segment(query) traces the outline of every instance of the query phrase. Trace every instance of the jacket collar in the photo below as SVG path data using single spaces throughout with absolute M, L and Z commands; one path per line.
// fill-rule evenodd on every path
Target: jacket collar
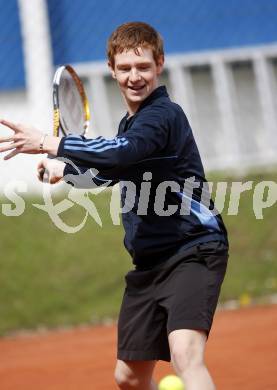
M 154 90 L 152 92 L 141 104 L 138 109 L 129 119 L 131 119 L 136 116 L 136 114 L 142 110 L 145 107 L 151 104 L 152 102 L 161 97 L 167 97 L 169 96 L 167 92 L 167 90 L 165 86 L 162 86 L 158 87 Z M 128 115 L 128 111 L 123 119 L 128 119 L 129 114 Z
M 141 104 L 136 112 L 129 119 L 129 113 L 127 112 L 125 116 L 122 119 L 119 126 L 120 130 L 119 129 L 119 134 L 121 134 L 127 130 L 127 129 L 131 124 L 139 112 L 145 107 L 149 105 L 154 101 L 161 97 L 166 97 L 170 96 L 168 94 L 165 86 L 160 86 L 155 89 Z
M 150 105 L 152 102 L 161 97 L 168 97 L 168 94 L 165 86 L 161 86 L 159 87 L 158 87 L 142 102 L 137 111 L 138 112 L 143 108 L 146 106 Z

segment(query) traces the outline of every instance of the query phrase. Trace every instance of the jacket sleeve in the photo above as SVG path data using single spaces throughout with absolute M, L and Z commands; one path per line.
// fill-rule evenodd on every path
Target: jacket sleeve
M 81 136 L 71 135 L 62 138 L 58 151 L 58 157 L 64 157 L 68 158 L 78 166 L 82 165 L 91 168 L 95 168 L 99 170 L 106 170 L 123 167 L 122 168 L 150 157 L 154 154 L 162 150 L 167 144 L 169 129 L 166 119 L 161 108 L 149 108 L 143 111 L 134 121 L 129 130 L 124 134 L 111 139 L 107 139 L 102 137 L 98 137 L 94 139 L 87 139 Z

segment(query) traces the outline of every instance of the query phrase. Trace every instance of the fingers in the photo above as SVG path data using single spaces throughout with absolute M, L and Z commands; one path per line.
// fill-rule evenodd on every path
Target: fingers
M 43 182 L 44 180 L 44 175 L 46 171 L 46 160 L 44 159 L 40 161 L 37 166 L 37 176 L 39 180 L 39 181 Z
M 14 142 L 12 143 L 11 143 L 5 146 L 1 147 L 0 148 L 0 153 L 3 152 L 9 151 L 10 150 L 20 148 L 18 147 L 22 146 L 22 142 Z
M 10 142 L 14 141 L 14 138 L 11 136 L 7 137 L 0 137 L 0 143 L 6 142 Z
M 43 182 L 43 183 L 54 184 L 53 180 L 52 179 L 52 175 L 49 168 L 47 159 L 44 159 L 40 161 L 37 167 L 37 176 L 39 180 L 39 181 Z
M 13 151 L 5 156 L 4 155 L 4 160 L 8 160 L 12 158 L 21 152 L 20 147 L 24 144 L 21 142 L 14 142 L 0 148 L 0 154 L 1 152 L 5 152 L 11 150 Z
M 37 166 L 37 170 L 41 169 L 39 168 L 44 168 L 45 169 L 47 159 L 46 161 L 46 159 L 42 159 L 42 161 L 41 159 Z
M 14 149 L 13 151 L 4 157 L 4 160 L 8 160 L 20 153 L 20 151 L 18 149 Z
M 39 180 L 40 181 L 44 183 L 55 184 L 61 181 L 61 180 L 63 176 L 59 171 L 59 169 L 57 172 L 57 167 L 59 168 L 60 167 L 60 163 L 55 160 L 51 159 L 43 159 L 38 163 L 37 170 L 37 176 Z M 63 174 L 63 170 L 62 168 L 62 172 Z
M 16 132 L 19 130 L 19 126 L 16 124 L 12 122 L 8 121 L 4 119 L 0 119 L 0 123 L 5 126 L 10 128 L 11 129 Z
M 47 168 L 43 167 L 37 170 L 37 176 L 39 180 L 40 181 L 44 183 L 52 184 L 54 183 L 51 183 L 50 177 L 50 173 Z
M 45 168 L 42 167 L 38 169 L 37 178 L 38 176 L 39 181 L 43 182 L 45 181 L 44 178 L 46 172 Z

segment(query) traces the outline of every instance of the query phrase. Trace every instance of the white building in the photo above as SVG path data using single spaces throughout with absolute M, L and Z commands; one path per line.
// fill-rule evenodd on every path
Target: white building
M 111 32 L 118 24 L 132 20 L 141 20 L 153 24 L 161 33 L 165 41 L 166 57 L 165 71 L 160 83 L 166 84 L 171 98 L 183 107 L 191 123 L 206 169 L 237 169 L 277 163 L 277 2 L 273 0 L 262 2 L 255 0 L 232 1 L 208 0 L 199 3 L 191 0 L 176 1 L 173 8 L 170 2 L 154 0 L 150 4 L 145 0 L 127 2 L 120 0 L 109 1 L 83 0 L 78 1 L 56 0 L 0 0 L 0 116 L 16 122 L 20 121 L 31 123 L 51 133 L 52 123 L 51 83 L 55 67 L 63 63 L 72 63 L 84 80 L 90 101 L 92 116 L 91 137 L 99 134 L 110 137 L 116 133 L 118 122 L 125 110 L 114 82 L 110 77 L 105 58 L 105 42 Z M 18 156 L 7 162 L 0 161 L 1 189 L 12 180 L 25 180 L 29 189 L 38 188 L 35 176 L 36 163 L 42 156 Z M 5 130 L 1 127 L 1 133 L 6 134 Z

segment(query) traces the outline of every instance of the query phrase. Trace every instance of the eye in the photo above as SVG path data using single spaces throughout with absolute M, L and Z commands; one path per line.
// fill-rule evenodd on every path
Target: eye
M 131 70 L 130 69 L 129 67 L 121 67 L 120 66 L 119 71 L 123 72 L 127 72 Z
M 148 65 L 142 65 L 137 68 L 140 70 L 145 71 L 150 69 L 150 66 Z

